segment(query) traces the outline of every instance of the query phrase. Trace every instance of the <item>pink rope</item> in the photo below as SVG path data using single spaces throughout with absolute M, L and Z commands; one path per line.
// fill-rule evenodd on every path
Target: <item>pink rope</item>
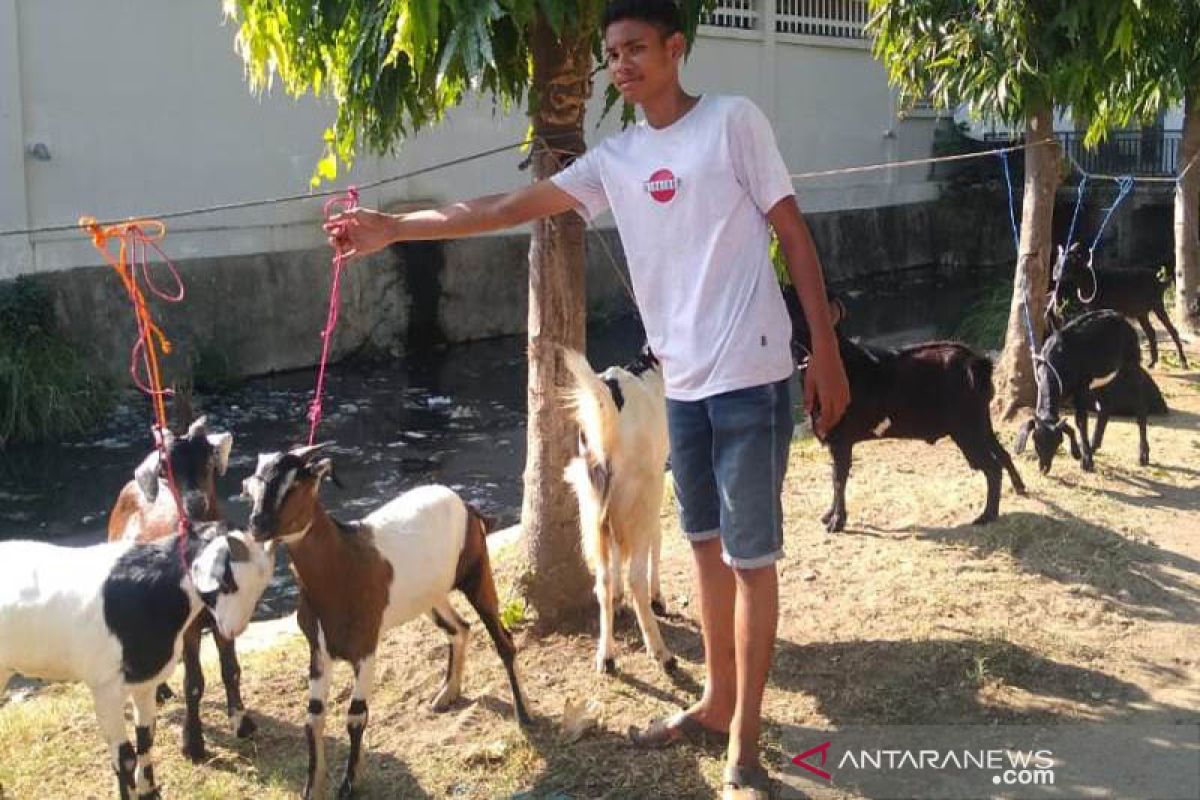
M 315 443 L 316 432 L 321 420 L 323 411 L 323 402 L 329 353 L 333 333 L 336 327 L 339 313 L 341 281 L 345 258 L 341 245 L 336 245 L 332 260 L 330 297 L 326 323 L 321 335 L 323 342 L 314 395 L 309 407 L 308 416 L 310 427 L 307 444 L 311 446 Z M 324 205 L 323 214 L 327 223 L 336 214 L 358 208 L 358 191 L 352 186 L 347 189 L 344 195 L 331 198 Z

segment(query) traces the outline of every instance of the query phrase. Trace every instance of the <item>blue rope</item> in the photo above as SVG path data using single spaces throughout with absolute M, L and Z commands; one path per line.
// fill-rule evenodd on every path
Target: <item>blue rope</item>
M 1020 256 L 1019 231 L 1015 216 L 1015 203 L 1007 154 L 1004 150 L 999 153 L 1003 166 L 1009 203 L 1009 214 L 1018 261 Z M 1036 339 L 1032 323 L 1027 299 L 1023 299 L 1021 305 L 1031 357 L 1036 361 L 1038 357 Z
M 1077 199 L 1074 210 L 1072 219 L 1064 249 L 1069 249 L 1073 242 L 1073 238 L 1080 210 L 1085 193 L 1088 176 L 1085 172 L 1081 178 L 1077 188 Z
M 1008 194 L 1010 222 L 1012 229 L 1015 248 L 1019 259 L 1019 231 L 1015 216 L 1015 204 L 1010 174 L 1007 151 L 999 151 L 999 155 L 1002 161 L 1005 177 L 1006 186 Z
M 1118 195 L 1113 204 L 1106 209 L 1106 214 L 1089 249 L 1090 254 L 1093 254 L 1099 245 L 1105 228 L 1109 220 L 1117 208 L 1125 198 L 1132 190 L 1135 182 L 1133 177 L 1128 175 L 1114 179 L 1118 186 Z

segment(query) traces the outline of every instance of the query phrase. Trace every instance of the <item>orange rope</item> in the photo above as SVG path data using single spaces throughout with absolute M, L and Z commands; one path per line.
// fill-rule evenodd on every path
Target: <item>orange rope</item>
M 165 238 L 166 226 L 159 220 L 136 220 L 105 226 L 100 225 L 92 216 L 80 217 L 79 224 L 91 237 L 93 245 L 119 277 L 132 305 L 139 336 L 131 352 L 130 372 L 137 387 L 151 397 L 157 429 L 165 434 L 168 424 L 159 355 L 168 355 L 171 351 L 171 343 L 161 328 L 154 322 L 144 293 L 138 281 L 139 267 L 146 285 L 155 295 L 170 302 L 177 302 L 184 297 L 183 286 L 176 269 L 157 244 Z M 169 295 L 159 290 L 151 281 L 147 257 L 151 248 L 162 256 L 176 281 L 179 292 Z M 188 522 L 165 448 L 163 436 L 155 436 L 156 443 L 167 472 L 168 484 L 177 508 L 181 546 Z M 145 382 L 138 372 L 139 356 L 145 371 Z M 119 242 L 115 257 L 110 248 L 113 238 Z

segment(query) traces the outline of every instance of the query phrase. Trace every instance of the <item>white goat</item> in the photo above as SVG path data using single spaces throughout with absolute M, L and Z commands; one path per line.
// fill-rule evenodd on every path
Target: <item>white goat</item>
M 350 750 L 339 796 L 351 796 L 362 769 L 362 741 L 373 683 L 376 650 L 382 633 L 425 613 L 450 637 L 450 657 L 445 682 L 434 703 L 434 710 L 445 711 L 459 696 L 470 627 L 449 604 L 450 591 L 460 590 L 479 614 L 507 670 L 516 716 L 522 724 L 528 720 L 515 669 L 515 644 L 500 620 L 499 603 L 488 556 L 485 520 L 448 487 L 427 485 L 402 494 L 356 523 L 346 525 L 328 516 L 318 500 L 319 485 L 332 471 L 331 459 L 318 457 L 319 445 L 260 456 L 256 473 L 243 484 L 253 501 L 249 530 L 258 541 L 284 541 L 301 591 L 297 619 L 310 647 L 308 719 L 305 728 L 309 759 L 304 798 L 323 797 L 327 781 L 323 732 L 333 659 L 349 661 L 356 677 L 347 717 Z
M 82 681 L 90 688 L 103 737 L 108 745 L 122 800 L 135 790 L 139 798 L 158 797 L 151 753 L 154 736 L 157 686 L 169 677 L 181 653 L 183 632 L 202 609 L 209 611 L 223 635 L 232 638 L 244 630 L 271 574 L 263 547 L 242 534 L 217 523 L 201 526 L 181 543 L 175 538 L 144 545 L 121 541 L 78 549 L 28 541 L 0 542 L 0 690 L 14 673 L 45 679 Z M 123 706 L 133 696 L 137 754 L 127 741 Z
M 659 579 L 661 543 L 660 519 L 668 445 L 664 388 L 660 364 L 647 349 L 629 368 L 611 367 L 598 376 L 580 352 L 563 349 L 564 360 L 576 383 L 570 399 L 580 431 L 577 455 L 566 468 L 565 477 L 578 498 L 584 555 L 595 574 L 595 591 L 600 609 L 600 640 L 596 658 L 597 671 L 615 672 L 615 642 L 613 638 L 613 613 L 622 596 L 622 563 L 627 566 L 634 609 L 647 651 L 669 672 L 677 663 L 664 644 L 654 613 L 665 614 Z

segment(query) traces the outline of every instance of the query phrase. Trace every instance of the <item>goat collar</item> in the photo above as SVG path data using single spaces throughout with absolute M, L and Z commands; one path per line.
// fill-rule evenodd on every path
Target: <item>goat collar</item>
M 310 519 L 310 522 L 302 528 L 292 533 L 278 536 L 277 540 L 285 544 L 290 545 L 294 544 L 305 537 L 312 527 L 313 523 Z

